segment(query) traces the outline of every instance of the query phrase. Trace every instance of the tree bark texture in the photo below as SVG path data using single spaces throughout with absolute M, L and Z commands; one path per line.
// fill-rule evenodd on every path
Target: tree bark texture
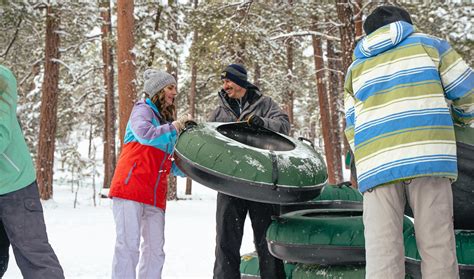
M 294 93 L 292 84 L 293 84 L 294 53 L 293 44 L 293 38 L 289 36 L 286 42 L 287 62 L 287 76 L 288 84 L 285 101 L 287 107 L 287 111 L 291 127 L 290 135 L 293 135 L 294 129 Z M 291 20 L 292 12 L 292 7 L 293 1 L 289 0 L 288 3 L 289 7 L 288 11 L 289 15 L 289 19 L 287 27 L 287 32 L 290 33 L 293 31 L 293 24 Z
M 134 1 L 128 0 L 117 0 L 117 36 L 118 34 L 117 45 L 118 83 L 119 101 L 119 134 L 122 147 L 123 144 L 123 140 L 127 123 L 136 98 L 136 68 L 134 63 L 135 57 L 133 52 L 134 44 Z
M 336 182 L 337 183 L 343 182 L 342 167 L 342 137 L 341 139 L 342 132 L 339 111 L 340 113 L 340 103 L 343 97 L 340 85 L 342 76 L 335 71 L 340 69 L 337 56 L 335 52 L 335 46 L 333 41 L 327 40 L 327 56 L 329 72 L 328 73 L 328 89 L 329 93 L 328 96 L 330 111 L 331 127 L 331 137 L 332 143 L 331 145 L 334 151 L 334 156 L 333 160 L 334 164 L 334 174 Z
M 168 73 L 172 74 L 175 78 L 178 83 L 178 81 L 178 54 L 173 49 L 173 56 L 167 61 L 166 65 Z M 168 35 L 168 39 L 176 46 L 178 42 L 178 36 L 177 29 L 178 31 L 177 20 L 177 13 L 172 18 L 172 22 L 170 22 Z M 173 175 L 169 175 L 168 185 L 167 200 L 177 200 L 177 178 Z M 175 0 L 168 0 L 168 4 L 175 13 L 176 11 L 176 5 Z M 177 119 L 176 110 L 175 112 L 174 118 Z M 176 91 L 178 89 L 178 84 L 177 85 Z M 174 105 L 176 106 L 177 101 Z
M 193 119 L 196 117 L 195 112 L 196 89 L 197 81 L 197 64 L 195 60 L 193 60 L 191 68 L 191 82 L 190 86 L 189 103 L 189 113 L 192 117 Z M 185 194 L 187 195 L 191 195 L 192 193 L 192 181 L 193 180 L 188 177 L 186 180 L 186 187 Z M 198 37 L 198 31 L 194 29 L 193 36 L 193 44 L 196 44 L 199 38 Z M 198 4 L 198 0 L 194 0 L 194 9 L 197 9 Z
M 110 0 L 101 0 L 101 8 L 102 26 L 101 28 L 103 71 L 105 90 L 105 102 L 104 133 L 104 152 L 103 156 L 104 164 L 104 175 L 103 188 L 109 188 L 116 164 L 115 137 L 116 130 L 115 127 L 116 116 L 115 111 L 114 84 L 114 76 L 113 53 L 111 42 L 112 35 L 111 31 Z
M 253 84 L 257 87 L 260 87 L 261 70 L 261 66 L 260 63 L 256 62 L 255 64 L 254 71 L 254 80 Z
M 324 62 L 322 56 L 322 41 L 320 36 L 313 36 L 312 41 L 314 53 L 314 59 L 316 74 L 316 80 L 320 114 L 321 124 L 321 129 L 324 142 L 324 148 L 327 166 L 328 176 L 328 182 L 331 184 L 335 184 L 336 182 L 334 162 L 334 150 L 332 145 L 331 136 L 331 123 L 329 106 L 326 89 L 324 81 Z
M 352 62 L 352 54 L 355 47 L 355 25 L 353 20 L 354 16 L 349 0 L 336 0 L 336 8 L 339 20 L 341 24 L 339 28 L 341 41 L 342 56 L 342 70 L 344 73 L 343 80 L 345 80 L 345 74 L 348 68 Z M 346 138 L 344 136 L 344 155 L 348 152 L 350 148 Z M 353 180 L 352 182 L 354 187 L 357 187 L 357 183 Z M 345 119 L 343 122 L 343 126 L 345 129 Z
M 339 28 L 341 40 L 343 70 L 345 73 L 352 62 L 352 54 L 355 47 L 355 30 L 353 17 L 354 15 L 352 10 L 351 5 L 349 0 L 336 0 L 336 6 L 339 22 L 340 20 L 341 25 Z
M 60 18 L 55 9 L 51 5 L 47 7 L 46 26 L 45 59 L 44 78 L 42 86 L 42 90 L 40 114 L 40 120 L 39 139 L 36 166 L 37 180 L 41 199 L 46 200 L 50 199 L 53 195 L 53 171 L 54 161 L 55 139 L 57 124 L 58 83 L 59 79 L 59 63 L 54 60 L 59 60 L 60 56 L 59 50 L 60 40 L 58 31 L 60 23 Z
M 196 117 L 196 97 L 197 75 L 197 64 L 195 60 L 192 62 L 191 69 L 191 88 L 189 92 L 189 113 L 193 119 Z M 186 190 L 185 194 L 187 195 L 191 195 L 192 193 L 193 183 L 192 179 L 188 177 L 187 179 L 186 177 Z M 199 38 L 199 34 L 197 30 L 194 30 L 193 37 L 193 44 L 197 44 Z M 198 0 L 194 0 L 194 9 L 197 9 L 198 5 Z
M 362 0 L 356 0 L 354 4 L 354 18 L 355 34 L 356 38 L 360 38 L 358 37 L 362 36 L 363 28 L 363 23 L 362 18 L 363 14 L 362 9 Z

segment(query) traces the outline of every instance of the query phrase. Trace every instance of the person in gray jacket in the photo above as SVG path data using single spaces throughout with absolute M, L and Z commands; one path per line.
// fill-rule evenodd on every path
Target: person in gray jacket
M 216 219 L 216 242 L 214 272 L 214 279 L 240 279 L 240 248 L 242 240 L 244 224 L 248 212 L 250 217 L 254 234 L 254 241 L 259 259 L 260 275 L 262 279 L 273 279 L 286 278 L 282 261 L 274 257 L 269 253 L 265 237 L 267 229 L 271 222 L 271 215 L 277 214 L 276 205 L 251 201 L 218 193 Z M 258 88 L 247 80 L 247 72 L 244 66 L 239 64 L 231 64 L 225 68 L 221 75 L 223 82 L 223 88 L 219 93 L 220 103 L 208 120 L 212 122 L 226 122 L 245 121 L 252 126 L 260 126 L 284 134 L 288 134 L 290 129 L 289 117 L 270 97 L 262 95 Z

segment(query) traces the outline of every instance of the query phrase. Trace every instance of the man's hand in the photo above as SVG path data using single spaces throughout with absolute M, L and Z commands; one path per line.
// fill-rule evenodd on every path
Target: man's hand
M 247 120 L 247 122 L 250 126 L 257 127 L 264 127 L 264 123 L 263 119 L 259 116 L 255 115 L 251 115 Z

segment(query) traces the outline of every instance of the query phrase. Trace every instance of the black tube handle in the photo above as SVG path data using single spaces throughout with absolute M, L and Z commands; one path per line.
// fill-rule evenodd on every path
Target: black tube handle
M 181 134 L 186 131 L 189 130 L 198 125 L 195 121 L 191 120 L 187 120 L 184 124 L 184 128 L 181 132 L 180 134 Z

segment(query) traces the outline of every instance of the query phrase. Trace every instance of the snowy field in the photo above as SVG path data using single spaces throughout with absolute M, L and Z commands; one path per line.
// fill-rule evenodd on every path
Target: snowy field
M 111 267 L 115 237 L 113 217 L 111 207 L 111 199 L 99 199 L 96 208 L 93 204 L 91 188 L 79 188 L 78 195 L 78 205 L 74 208 L 75 195 L 71 190 L 71 186 L 66 184 L 59 184 L 54 187 L 54 200 L 43 203 L 44 210 L 49 239 L 56 253 L 65 272 L 65 278 L 79 278 L 90 279 L 111 277 Z M 212 278 L 215 241 L 215 226 L 216 192 L 197 183 L 193 183 L 193 195 L 189 197 L 184 196 L 185 179 L 178 179 L 178 197 L 183 200 L 168 202 L 166 214 L 165 239 L 165 247 L 166 259 L 163 272 L 163 278 Z M 242 254 L 254 251 L 252 232 L 250 222 L 247 217 L 241 252 Z M 21 274 L 15 263 L 12 251 L 10 251 L 10 260 L 8 270 L 3 278 L 8 279 L 22 278 Z

